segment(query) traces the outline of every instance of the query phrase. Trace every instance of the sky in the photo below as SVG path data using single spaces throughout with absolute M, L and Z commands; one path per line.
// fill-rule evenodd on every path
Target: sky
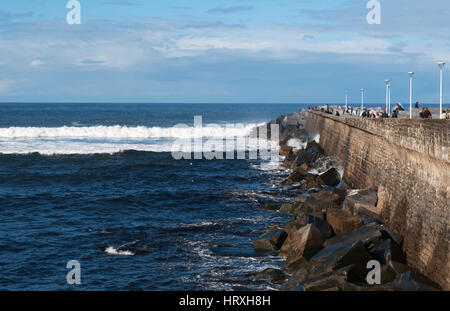
M 342 103 L 347 89 L 350 103 L 357 103 L 361 101 L 360 88 L 364 89 L 366 103 L 385 103 L 385 78 L 392 81 L 392 102 L 409 103 L 409 71 L 414 71 L 414 102 L 439 103 L 439 72 L 438 61 L 450 61 L 450 0 L 381 0 L 381 24 L 368 24 L 366 18 L 370 10 L 366 7 L 369 0 L 96 0 L 78 0 L 81 5 L 81 25 L 69 25 L 66 21 L 68 0 L 16 0 L 0 2 L 0 102 L 100 102 L 197 103 Z M 444 90 L 450 90 L 450 74 L 446 80 L 449 64 L 444 71 Z M 444 96 L 444 102 L 450 102 L 450 93 Z

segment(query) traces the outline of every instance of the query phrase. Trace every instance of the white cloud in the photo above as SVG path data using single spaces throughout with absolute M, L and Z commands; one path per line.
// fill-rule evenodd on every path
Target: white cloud
M 33 60 L 32 60 L 30 64 L 33 67 L 38 67 L 43 65 L 44 63 L 45 65 L 45 62 L 41 60 L 37 59 Z

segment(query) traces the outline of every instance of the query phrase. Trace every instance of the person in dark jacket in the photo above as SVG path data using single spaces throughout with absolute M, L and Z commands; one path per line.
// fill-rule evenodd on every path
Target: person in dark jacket
M 428 108 L 426 107 L 424 107 L 420 113 L 421 114 L 419 114 L 421 118 L 426 119 L 432 119 L 432 115 Z

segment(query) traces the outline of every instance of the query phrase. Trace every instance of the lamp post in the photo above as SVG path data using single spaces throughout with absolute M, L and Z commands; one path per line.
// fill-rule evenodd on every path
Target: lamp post
M 390 117 L 391 109 L 391 86 L 392 86 L 389 82 L 388 87 L 388 111 L 387 113 Z
M 445 63 L 446 62 L 439 62 L 438 64 L 440 68 L 440 119 L 442 119 L 443 99 L 443 70 Z
M 364 108 L 364 89 L 361 89 L 361 97 L 362 95 L 361 100 L 361 112 Z
M 388 112 L 388 95 L 389 91 L 388 90 L 388 86 L 390 82 L 391 81 L 387 79 L 386 81 L 385 79 L 386 87 L 386 108 L 385 110 L 387 114 Z
M 345 112 L 347 112 L 348 106 L 348 91 L 345 91 Z
M 413 95 L 412 91 L 412 87 L 413 79 L 414 72 L 408 72 L 408 73 L 410 76 L 410 119 L 412 119 L 412 93 Z

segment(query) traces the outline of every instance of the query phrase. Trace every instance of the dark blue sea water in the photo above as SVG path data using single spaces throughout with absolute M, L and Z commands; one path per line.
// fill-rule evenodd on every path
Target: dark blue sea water
M 252 241 L 271 225 L 287 223 L 288 215 L 263 210 L 264 203 L 285 201 L 287 192 L 277 186 L 287 173 L 282 169 L 262 169 L 260 160 L 174 160 L 167 147 L 180 136 L 189 137 L 186 131 L 172 130 L 176 124 L 183 123 L 192 126 L 195 115 L 202 115 L 204 124 L 240 123 L 249 127 L 275 118 L 281 114 L 297 111 L 303 106 L 297 105 L 91 104 L 0 104 L 0 290 L 255 290 L 277 288 L 273 284 L 250 281 L 248 274 L 269 267 L 279 267 L 283 263 L 277 256 L 254 254 Z M 81 265 L 81 286 L 68 285 L 66 281 L 66 263 L 77 259 Z

